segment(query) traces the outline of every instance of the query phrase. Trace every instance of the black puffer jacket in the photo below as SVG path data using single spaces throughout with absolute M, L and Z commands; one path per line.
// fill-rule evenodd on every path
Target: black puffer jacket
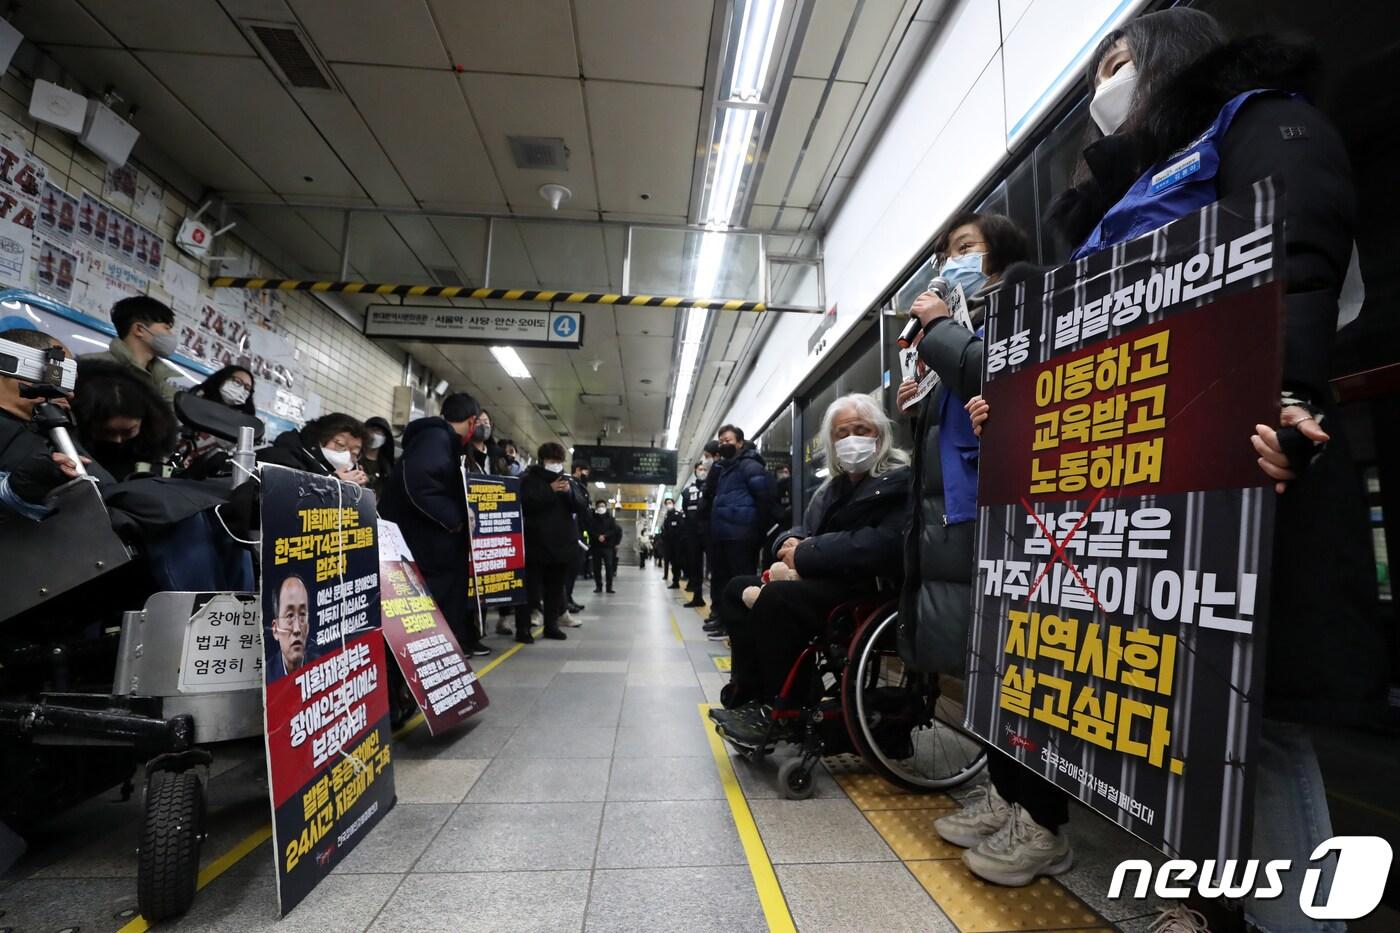
M 521 502 L 523 507 L 527 562 L 545 564 L 571 563 L 577 559 L 577 527 L 576 523 L 578 502 L 573 482 L 565 492 L 555 492 L 551 487 L 553 481 L 564 476 L 546 470 L 536 462 L 521 475 Z
M 1366 720 L 1382 709 L 1387 676 L 1386 653 L 1375 610 L 1376 584 L 1363 490 L 1338 418 L 1326 418 L 1324 426 L 1332 438 L 1325 453 L 1277 501 L 1266 667 L 1266 716 L 1330 722 Z M 1339 136 L 1325 116 L 1303 98 L 1261 94 L 1243 105 L 1221 143 L 1217 190 L 1221 198 L 1248 193 L 1256 180 L 1269 176 L 1283 184 L 1286 252 L 1284 387 L 1309 398 L 1326 412 L 1331 411 L 1330 358 L 1338 313 L 1338 298 L 1351 255 L 1356 204 L 1347 154 Z M 1234 41 L 1189 66 L 1146 103 L 1149 118 L 1140 132 L 1101 139 L 1084 152 L 1094 176 L 1059 197 L 1050 218 L 1070 244 L 1078 244 L 1139 175 L 1198 136 L 1232 97 L 1258 87 L 1306 93 L 1314 82 L 1318 58 L 1310 48 L 1264 36 Z
M 980 394 L 985 347 L 981 338 L 946 318 L 927 330 L 918 347 L 919 358 L 940 376 L 940 385 L 920 402 L 916 423 L 909 517 L 904 554 L 904 584 L 901 590 L 898 641 L 902 659 L 919 670 L 960 676 L 964 671 L 972 602 L 972 585 L 975 563 L 975 521 L 949 524 L 946 519 L 943 470 L 939 447 L 939 414 L 949 390 L 961 400 Z
M 335 471 L 324 458 L 315 442 L 304 437 L 302 432 L 293 430 L 284 432 L 277 437 L 271 445 L 258 451 L 256 455 L 257 462 L 269 463 L 322 475 L 331 475 Z
M 408 536 L 420 530 L 458 534 L 462 532 L 468 521 L 466 494 L 461 471 L 462 439 L 448 422 L 440 417 L 427 417 L 412 422 L 405 429 L 402 440 L 402 450 L 392 472 L 384 483 L 378 510 L 384 517 L 400 525 Z
M 845 474 L 838 475 L 818 489 L 805 511 L 802 523 L 778 534 L 772 539 L 775 549 L 790 536 L 802 539 L 794 554 L 795 569 L 802 578 L 839 578 L 873 585 L 877 579 L 898 583 L 902 570 L 901 558 L 902 536 L 910 486 L 910 468 L 900 466 L 878 476 L 868 476 L 853 486 Z

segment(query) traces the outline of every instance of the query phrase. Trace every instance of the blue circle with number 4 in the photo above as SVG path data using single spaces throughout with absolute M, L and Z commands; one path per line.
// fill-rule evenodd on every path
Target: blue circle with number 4
M 569 316 L 558 316 L 553 323 L 553 330 L 556 336 L 566 338 L 572 336 L 576 328 L 575 320 Z

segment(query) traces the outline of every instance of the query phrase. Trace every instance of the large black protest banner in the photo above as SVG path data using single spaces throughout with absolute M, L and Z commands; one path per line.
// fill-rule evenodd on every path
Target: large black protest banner
M 985 397 L 991 407 L 980 455 L 978 569 L 968 660 L 967 728 L 1166 853 L 1196 858 L 1241 858 L 1249 844 L 1253 744 L 1260 708 L 1274 496 L 1249 441 L 1257 423 L 1277 423 L 1279 417 L 1282 218 L 1267 180 L 1247 199 L 1214 204 L 1136 239 L 996 293 L 987 311 Z
M 468 474 L 466 478 L 471 538 L 471 571 L 469 595 L 485 606 L 508 606 L 523 603 L 526 599 L 524 527 L 519 478 Z
M 287 914 L 362 840 L 395 803 L 385 649 L 380 630 L 379 560 L 374 497 L 355 484 L 266 464 L 260 471 L 266 737 L 280 911 Z

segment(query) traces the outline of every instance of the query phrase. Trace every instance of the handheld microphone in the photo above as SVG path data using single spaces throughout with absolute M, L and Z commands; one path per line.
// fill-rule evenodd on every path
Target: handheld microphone
M 898 346 L 902 349 L 907 349 L 914 344 L 924 328 L 922 322 L 911 313 L 909 319 L 897 338 Z M 926 291 L 935 293 L 940 299 L 946 300 L 950 292 L 949 283 L 941 276 L 935 276 L 929 283 Z

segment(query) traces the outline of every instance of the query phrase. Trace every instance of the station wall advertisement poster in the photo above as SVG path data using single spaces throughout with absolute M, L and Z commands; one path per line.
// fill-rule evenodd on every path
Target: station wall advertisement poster
M 357 485 L 266 464 L 261 471 L 264 679 L 267 757 L 273 813 L 273 837 L 280 912 L 286 915 L 363 840 L 395 803 L 385 642 L 381 635 L 379 560 L 374 499 Z
M 382 624 L 385 639 L 432 736 L 458 725 L 490 704 L 475 673 L 434 600 L 397 525 L 381 518 L 378 522 Z
M 468 474 L 466 487 L 470 520 L 472 572 L 470 577 L 469 596 L 485 606 L 506 606 L 520 604 L 526 601 L 524 530 L 519 478 Z
M 981 440 L 976 592 L 968 647 L 966 725 L 970 730 L 1173 858 L 1240 858 L 1248 851 L 1255 739 L 1259 722 L 1275 493 L 1249 441 L 1257 423 L 1278 423 L 1280 387 L 1282 208 L 1266 178 L 1249 198 L 1215 203 L 1145 236 L 995 292 L 987 313 L 984 394 L 991 411 Z

